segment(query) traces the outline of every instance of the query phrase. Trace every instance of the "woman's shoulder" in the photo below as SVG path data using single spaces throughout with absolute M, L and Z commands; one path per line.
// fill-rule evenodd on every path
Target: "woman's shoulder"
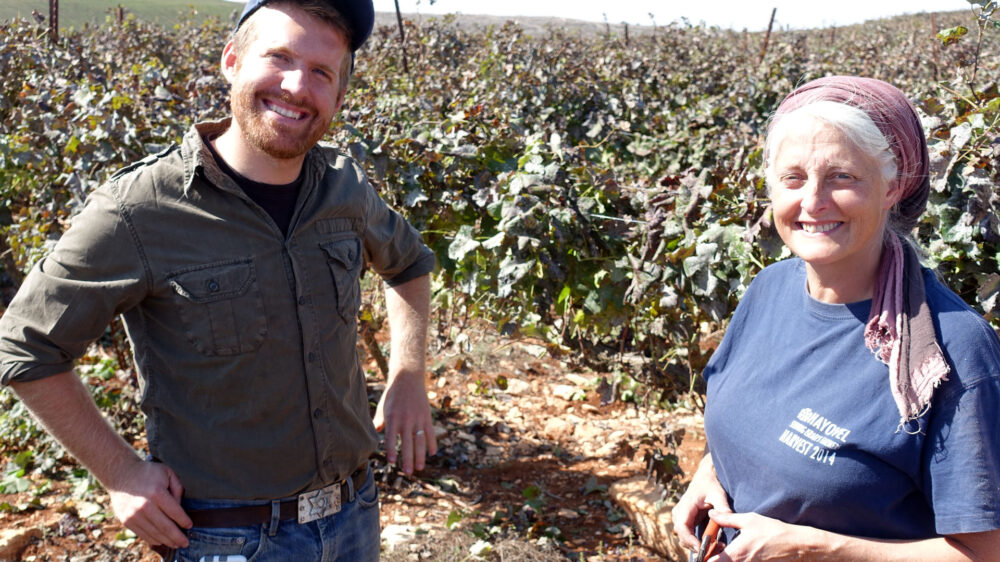
M 941 345 L 952 366 L 953 375 L 957 376 L 962 386 L 967 387 L 989 378 L 996 379 L 1000 378 L 1000 339 L 991 324 L 939 280 L 931 270 L 924 269 L 924 277 L 927 299 L 940 340 Z

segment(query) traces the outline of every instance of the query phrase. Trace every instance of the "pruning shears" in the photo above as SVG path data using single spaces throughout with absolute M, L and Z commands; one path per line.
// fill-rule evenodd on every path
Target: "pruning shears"
M 724 547 L 724 543 L 720 542 L 723 536 L 723 530 L 715 521 L 710 519 L 702 535 L 701 544 L 697 557 L 695 559 L 696 562 L 704 562 L 714 556 L 721 553 Z

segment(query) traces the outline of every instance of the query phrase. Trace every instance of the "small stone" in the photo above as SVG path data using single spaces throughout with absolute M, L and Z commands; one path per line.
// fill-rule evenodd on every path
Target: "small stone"
M 574 520 L 580 517 L 579 513 L 573 510 L 566 508 L 560 508 L 557 514 L 559 518 Z
M 582 410 L 589 413 L 593 413 L 595 414 L 600 413 L 600 411 L 597 407 L 590 404 L 583 404 L 581 407 Z
M 603 432 L 600 428 L 584 423 L 578 423 L 575 428 L 574 435 L 575 438 L 580 441 L 590 441 L 599 440 L 604 444 Z M 568 421 L 572 423 L 572 419 Z
M 616 441 L 612 441 L 604 444 L 595 451 L 595 456 L 600 457 L 610 457 L 615 456 L 618 452 L 620 448 L 620 442 Z
M 555 396 L 567 401 L 572 401 L 585 396 L 585 392 L 575 386 L 567 385 L 555 385 L 552 389 L 552 394 Z
M 550 418 L 545 424 L 543 431 L 543 435 L 550 440 L 559 441 L 567 438 L 573 434 L 574 428 L 572 423 L 562 418 Z
M 577 386 L 581 387 L 585 387 L 590 384 L 590 380 L 578 374 L 574 373 L 570 373 L 565 375 L 566 380 L 567 379 Z
M 528 353 L 537 358 L 543 357 L 547 352 L 546 348 L 543 346 L 531 344 L 526 344 L 522 346 L 523 350 Z
M 518 396 L 530 393 L 531 389 L 531 384 L 520 379 L 507 378 L 507 387 L 506 391 L 508 394 Z
M 415 530 L 412 526 L 404 525 L 393 524 L 383 526 L 381 534 L 381 542 L 385 544 L 388 550 L 392 550 L 398 545 L 411 542 L 415 537 Z

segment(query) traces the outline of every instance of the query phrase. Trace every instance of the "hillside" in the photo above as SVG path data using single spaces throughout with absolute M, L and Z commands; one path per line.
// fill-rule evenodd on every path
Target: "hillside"
M 234 11 L 241 9 L 242 5 L 222 0 L 161 0 L 151 1 L 117 0 L 61 0 L 59 4 L 59 13 L 60 28 L 79 27 L 84 23 L 103 23 L 106 17 L 110 16 L 119 4 L 145 20 L 171 24 L 175 22 L 179 14 L 189 12 L 194 5 L 197 11 L 208 16 L 215 16 L 228 19 Z M 14 17 L 30 17 L 33 9 L 48 17 L 48 0 L 0 0 L 0 20 L 7 20 Z

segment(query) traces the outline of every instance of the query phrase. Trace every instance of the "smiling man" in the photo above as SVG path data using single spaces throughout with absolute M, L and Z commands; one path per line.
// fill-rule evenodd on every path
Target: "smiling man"
M 231 84 L 231 119 L 194 125 L 180 144 L 120 171 L 96 191 L 52 252 L 32 270 L 0 322 L 0 381 L 9 385 L 43 424 L 107 487 L 116 517 L 168 559 L 198 561 L 234 555 L 256 560 L 377 560 L 379 551 L 378 495 L 367 462 L 377 445 L 376 427 L 385 429 L 388 458 L 408 472 L 421 469 L 436 446 L 424 381 L 426 327 L 434 256 L 414 229 L 381 201 L 356 163 L 337 151 L 317 146 L 343 101 L 356 51 L 371 33 L 374 17 L 371 0 L 262 0 L 249 2 L 222 56 L 222 72 Z M 106 423 L 71 365 L 120 313 L 133 345 L 150 452 L 145 460 Z M 372 422 L 365 383 L 356 352 L 356 321 L 360 300 L 359 277 L 366 266 L 383 277 L 392 336 L 389 380 Z

